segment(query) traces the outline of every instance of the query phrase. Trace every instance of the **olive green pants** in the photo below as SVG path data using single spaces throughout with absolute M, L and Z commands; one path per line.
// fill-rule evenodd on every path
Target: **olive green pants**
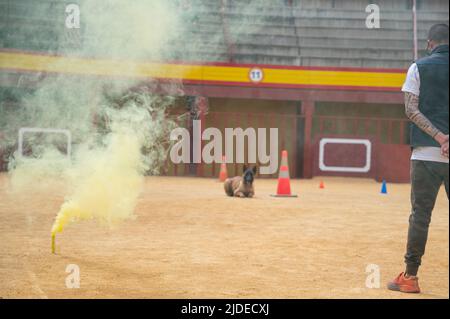
M 444 183 L 448 198 L 449 194 L 449 165 L 445 163 L 412 160 L 411 163 L 411 200 L 412 210 L 409 220 L 409 224 L 407 250 L 405 257 L 406 269 L 406 273 L 410 275 L 416 276 L 421 263 L 422 257 L 425 253 L 425 249 L 428 236 L 428 231 L 432 213 L 438 193 Z

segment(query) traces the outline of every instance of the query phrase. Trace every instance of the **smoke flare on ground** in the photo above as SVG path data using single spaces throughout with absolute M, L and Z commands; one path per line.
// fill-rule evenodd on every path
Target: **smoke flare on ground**
M 66 199 L 57 216 L 52 233 L 61 232 L 69 222 L 80 219 L 93 219 L 111 225 L 132 215 L 140 190 L 140 185 L 145 174 L 157 174 L 166 159 L 170 131 L 176 124 L 167 117 L 167 109 L 176 103 L 176 96 L 184 95 L 181 83 L 174 81 L 165 84 L 163 89 L 154 79 L 137 80 L 140 71 L 135 63 L 128 63 L 127 78 L 86 77 L 80 78 L 71 74 L 43 75 L 36 90 L 22 90 L 19 98 L 20 108 L 12 111 L 0 103 L 1 112 L 4 116 L 0 122 L 4 137 L 0 140 L 4 149 L 16 149 L 17 131 L 23 127 L 66 129 L 72 133 L 73 151 L 71 162 L 66 159 L 66 142 L 63 137 L 56 134 L 28 134 L 24 142 L 25 157 L 15 152 L 9 159 L 10 178 L 13 191 L 22 192 L 36 191 L 36 184 L 43 188 L 52 178 L 66 182 L 68 189 Z M 64 24 L 67 12 L 59 9 L 61 27 L 52 33 L 35 35 L 51 44 L 46 53 L 76 57 L 134 61 L 196 61 L 221 60 L 227 40 L 221 28 L 210 30 L 208 39 L 194 36 L 199 28 L 203 28 L 202 20 L 209 19 L 204 9 L 212 4 L 208 1 L 155 1 L 137 0 L 132 2 L 121 0 L 102 1 L 98 0 L 81 0 L 73 2 L 79 5 L 81 29 L 68 29 Z M 230 35 L 248 32 L 247 22 L 239 20 L 229 21 Z M 262 4 L 260 0 L 239 3 L 239 11 L 244 13 Z M 64 70 L 66 66 L 54 62 L 47 69 Z M 53 6 L 43 3 L 41 9 L 55 13 Z M 251 20 L 252 29 L 258 25 L 258 21 Z
M 66 158 L 65 140 L 56 134 L 28 134 L 24 141 L 24 156 L 16 152 L 11 158 L 9 166 L 13 192 L 33 191 L 40 183 L 45 184 L 51 177 L 64 180 L 68 186 L 66 200 L 57 215 L 51 234 L 59 233 L 71 222 L 83 219 L 94 219 L 103 224 L 112 225 L 132 216 L 144 175 L 158 173 L 167 152 L 167 138 L 174 124 L 167 116 L 167 110 L 174 102 L 173 92 L 180 94 L 180 83 L 169 83 L 163 96 L 152 93 L 153 82 L 148 78 L 145 86 L 133 79 L 86 78 L 82 79 L 67 75 L 49 76 L 41 81 L 38 89 L 21 97 L 21 109 L 9 114 L 4 130 L 9 138 L 2 141 L 14 145 L 18 130 L 22 127 L 69 129 L 73 137 L 73 154 L 70 162 Z M 160 1 L 134 1 L 131 7 L 127 1 L 80 1 L 82 27 L 86 33 L 82 47 L 67 49 L 62 42 L 58 50 L 62 54 L 89 57 L 138 60 L 147 59 L 163 59 L 163 52 L 168 40 L 174 35 L 178 17 L 170 4 Z M 64 39 L 65 27 L 57 39 Z M 127 70 L 132 74 L 140 70 Z

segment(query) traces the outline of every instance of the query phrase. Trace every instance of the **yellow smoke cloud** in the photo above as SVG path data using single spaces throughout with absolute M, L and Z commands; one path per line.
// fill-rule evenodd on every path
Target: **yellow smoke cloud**
M 140 171 L 141 155 L 140 150 L 141 144 L 135 134 L 121 132 L 111 134 L 109 143 L 105 149 L 87 152 L 82 160 L 72 169 L 71 173 L 75 189 L 73 193 L 61 207 L 57 215 L 52 228 L 52 235 L 63 231 L 68 224 L 76 221 L 94 219 L 104 224 L 113 225 L 132 216 L 143 182 L 143 177 Z
M 1 130 L 7 133 L 7 139 L 0 139 L 0 146 L 15 147 L 18 130 L 23 127 L 68 129 L 72 134 L 72 155 L 69 160 L 61 149 L 65 141 L 54 135 L 28 135 L 24 143 L 25 157 L 11 154 L 9 170 L 13 191 L 25 194 L 28 190 L 37 191 L 47 184 L 55 189 L 55 181 L 68 196 L 58 212 L 51 230 L 53 238 L 73 222 L 84 220 L 95 220 L 102 224 L 112 226 L 132 216 L 142 187 L 144 174 L 157 174 L 166 157 L 170 130 L 174 124 L 166 116 L 166 109 L 176 104 L 176 96 L 182 95 L 182 82 L 165 83 L 163 87 L 146 78 L 143 84 L 135 62 L 150 61 L 164 61 L 177 59 L 180 51 L 184 51 L 184 45 L 178 42 L 189 30 L 180 24 L 182 11 L 172 1 L 122 0 L 101 1 L 97 0 L 78 1 L 81 11 L 81 28 L 78 32 L 61 27 L 54 30 L 58 36 L 51 32 L 48 41 L 57 47 L 47 53 L 62 55 L 130 61 L 129 68 L 124 73 L 137 76 L 111 78 L 59 76 L 51 76 L 40 81 L 37 89 L 21 93 L 20 100 L 21 107 L 0 118 L 0 125 L 7 127 Z M 70 35 L 83 40 L 73 46 L 68 40 Z M 51 64 L 62 62 L 49 62 L 48 69 L 61 66 Z M 154 87 L 159 94 L 152 94 Z M 174 50 L 177 45 L 183 50 Z

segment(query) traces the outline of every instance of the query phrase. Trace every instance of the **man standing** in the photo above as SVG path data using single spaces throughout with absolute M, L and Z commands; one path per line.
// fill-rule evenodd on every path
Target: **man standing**
M 410 67 L 402 90 L 405 94 L 406 114 L 411 121 L 411 143 L 413 150 L 411 160 L 411 197 L 412 211 L 410 216 L 407 246 L 405 258 L 406 270 L 388 284 L 388 289 L 408 293 L 420 293 L 417 274 L 425 249 L 432 212 L 440 188 L 443 182 L 447 193 L 449 197 L 449 161 L 448 157 L 449 141 L 449 28 L 447 24 L 436 24 L 429 30 L 427 50 L 431 51 L 431 55 L 419 60 Z

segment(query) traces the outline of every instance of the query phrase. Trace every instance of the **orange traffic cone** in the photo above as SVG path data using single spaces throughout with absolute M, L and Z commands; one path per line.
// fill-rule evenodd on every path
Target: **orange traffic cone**
M 290 183 L 290 179 L 288 163 L 288 155 L 287 151 L 283 151 L 282 154 L 282 158 L 279 173 L 277 192 L 277 194 L 271 196 L 278 197 L 298 197 L 297 195 L 293 195 L 291 192 Z
M 226 163 L 226 159 L 224 155 L 222 158 L 222 160 L 221 167 L 219 175 L 219 180 L 220 182 L 224 182 L 228 177 Z
M 323 181 L 321 181 L 320 184 L 319 188 L 321 189 L 325 189 L 325 185 Z

